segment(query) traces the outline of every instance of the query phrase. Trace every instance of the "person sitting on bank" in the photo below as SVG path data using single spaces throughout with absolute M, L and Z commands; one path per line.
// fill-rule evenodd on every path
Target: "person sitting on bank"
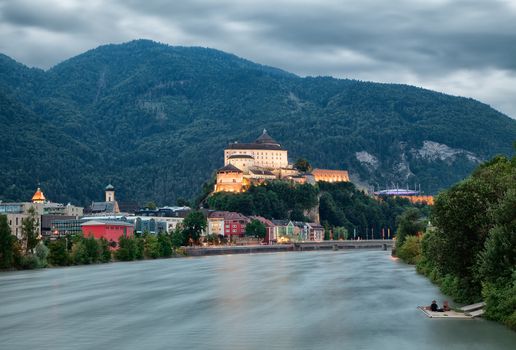
M 442 311 L 444 312 L 451 311 L 451 307 L 450 309 L 448 301 L 444 300 L 446 301 L 443 301 L 443 306 Z
M 437 306 L 436 300 L 433 300 L 429 308 L 430 310 L 430 311 L 434 312 L 438 312 L 439 311 L 438 304 Z

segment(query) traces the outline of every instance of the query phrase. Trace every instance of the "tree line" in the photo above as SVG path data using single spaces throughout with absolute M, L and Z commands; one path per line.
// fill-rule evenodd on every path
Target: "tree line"
M 202 233 L 206 227 L 206 219 L 202 213 L 197 211 L 191 212 L 185 219 L 181 225 L 171 232 L 161 232 L 157 234 L 144 233 L 131 236 L 120 236 L 117 250 L 112 250 L 112 243 L 103 238 L 97 239 L 89 235 L 85 237 L 81 235 L 69 236 L 52 240 L 38 238 L 38 228 L 35 210 L 30 210 L 28 217 L 22 219 L 22 238 L 18 239 L 15 235 L 12 235 L 5 215 L 0 215 L 0 269 L 26 269 L 43 268 L 49 266 L 61 266 L 106 263 L 116 260 L 123 261 L 164 258 L 183 254 L 180 247 L 199 243 Z
M 431 224 L 425 228 L 421 223 L 421 217 L 415 213 L 404 213 L 399 225 L 404 225 L 405 236 L 400 236 L 397 243 L 397 255 L 409 262 L 417 264 L 417 270 L 439 285 L 444 293 L 451 296 L 459 303 L 472 303 L 482 300 L 486 302 L 485 317 L 502 322 L 516 330 L 516 156 L 511 159 L 502 156 L 498 156 L 478 167 L 470 176 L 439 195 L 431 212 L 430 219 Z

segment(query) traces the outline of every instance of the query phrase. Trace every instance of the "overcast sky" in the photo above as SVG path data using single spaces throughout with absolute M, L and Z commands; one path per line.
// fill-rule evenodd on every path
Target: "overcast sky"
M 259 63 L 274 66 L 301 75 L 329 75 L 337 77 L 382 82 L 406 83 L 456 95 L 473 97 L 516 119 L 516 0 L 358 0 L 354 1 L 338 0 L 259 0 L 255 1 L 235 0 L 105 0 L 0 0 L 0 51 L 26 65 L 44 68 L 48 68 L 66 59 L 102 44 L 123 42 L 139 38 L 146 38 L 173 45 L 190 45 L 210 47 L 226 51 Z

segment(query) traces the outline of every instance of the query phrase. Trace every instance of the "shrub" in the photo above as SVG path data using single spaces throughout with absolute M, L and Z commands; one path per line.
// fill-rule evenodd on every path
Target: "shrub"
M 416 236 L 406 236 L 403 244 L 396 250 L 397 256 L 406 262 L 410 264 L 416 264 L 420 260 L 421 256 L 421 241 L 420 237 Z
M 23 269 L 35 269 L 39 267 L 39 261 L 36 255 L 28 254 L 23 256 L 22 256 L 20 260 L 20 267 Z
M 36 246 L 35 249 L 35 255 L 37 258 L 38 267 L 43 268 L 48 266 L 47 258 L 49 254 L 49 250 L 44 243 L 40 241 Z
M 69 255 L 66 244 L 66 240 L 62 239 L 60 239 L 53 241 L 49 242 L 48 246 L 49 248 L 49 255 L 48 260 L 51 265 L 58 266 L 65 266 L 69 264 Z

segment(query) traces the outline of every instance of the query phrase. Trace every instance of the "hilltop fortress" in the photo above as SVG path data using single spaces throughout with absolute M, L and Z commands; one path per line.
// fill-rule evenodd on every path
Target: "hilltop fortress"
M 269 135 L 265 129 L 262 134 L 252 143 L 241 143 L 235 142 L 228 145 L 224 152 L 224 166 L 217 171 L 217 175 L 215 187 L 215 192 L 244 192 L 252 184 L 258 184 L 268 180 L 282 179 L 300 183 L 310 183 L 314 184 L 318 181 L 339 182 L 349 182 L 349 173 L 345 170 L 314 169 L 311 173 L 302 173 L 289 163 L 288 158 L 288 151 Z

